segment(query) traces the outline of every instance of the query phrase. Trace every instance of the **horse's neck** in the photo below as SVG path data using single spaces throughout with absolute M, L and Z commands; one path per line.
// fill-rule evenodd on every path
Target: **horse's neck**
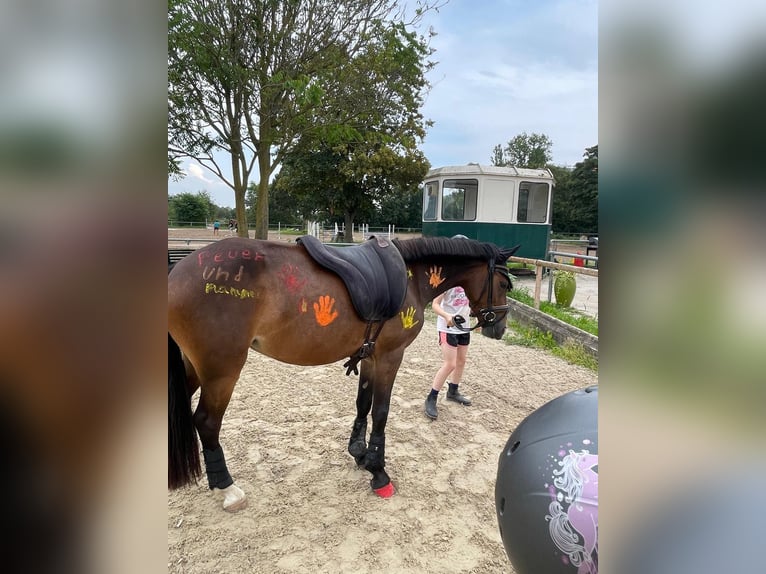
M 461 281 L 467 272 L 464 265 L 446 264 L 442 261 L 425 259 L 414 262 L 408 263 L 408 269 L 412 273 L 411 280 L 416 285 L 420 300 L 423 305 L 439 295 L 452 288 L 461 285 Z

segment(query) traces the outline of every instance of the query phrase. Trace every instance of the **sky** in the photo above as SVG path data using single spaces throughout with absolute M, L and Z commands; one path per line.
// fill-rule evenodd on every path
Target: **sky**
M 452 0 L 437 13 L 430 13 L 420 27 L 423 34 L 431 25 L 437 35 L 430 40 L 436 52 L 430 57 L 439 63 L 428 75 L 431 88 L 425 99 L 423 115 L 434 122 L 420 148 L 433 167 L 471 163 L 489 164 L 493 148 L 524 132 L 545 134 L 552 139 L 553 164 L 572 166 L 583 159 L 584 149 L 598 144 L 598 6 L 595 0 Z M 168 183 L 169 194 L 207 190 L 217 205 L 234 207 L 234 192 L 209 172 L 194 162 L 187 160 L 181 165 L 188 175 L 183 180 Z

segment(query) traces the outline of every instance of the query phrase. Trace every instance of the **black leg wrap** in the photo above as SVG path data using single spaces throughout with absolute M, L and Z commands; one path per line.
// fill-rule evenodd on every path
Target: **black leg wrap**
M 373 437 L 371 436 L 369 441 L 367 453 L 365 459 L 365 469 L 371 472 L 384 469 L 385 464 L 385 437 Z
M 348 446 L 348 452 L 353 457 L 358 465 L 363 465 L 365 456 L 367 451 L 366 436 L 367 423 L 366 418 L 362 420 L 355 420 L 354 423 Z
M 210 489 L 216 488 L 223 489 L 233 484 L 233 480 L 227 468 L 222 448 L 220 446 L 214 450 L 203 449 L 203 455 L 205 463 L 208 482 Z

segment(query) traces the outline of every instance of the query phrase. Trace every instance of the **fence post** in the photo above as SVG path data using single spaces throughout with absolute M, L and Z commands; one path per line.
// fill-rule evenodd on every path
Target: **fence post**
M 540 306 L 540 297 L 542 276 L 543 266 L 538 264 L 536 267 L 535 288 L 534 293 L 534 308 L 539 310 Z
M 554 270 L 549 268 L 548 273 L 548 291 L 547 300 L 549 303 L 552 302 L 552 298 L 554 277 Z M 556 256 L 549 254 L 549 258 L 552 262 L 556 262 Z

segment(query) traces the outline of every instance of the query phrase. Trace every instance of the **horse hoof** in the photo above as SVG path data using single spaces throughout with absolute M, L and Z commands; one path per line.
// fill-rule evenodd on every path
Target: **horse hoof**
M 224 489 L 213 488 L 213 490 L 224 494 L 223 508 L 225 511 L 233 513 L 239 511 L 247 506 L 247 499 L 244 493 L 240 488 L 233 484 Z
M 393 495 L 395 491 L 392 482 L 387 483 L 389 484 L 377 489 L 372 489 L 379 497 L 384 498 L 389 498 Z

